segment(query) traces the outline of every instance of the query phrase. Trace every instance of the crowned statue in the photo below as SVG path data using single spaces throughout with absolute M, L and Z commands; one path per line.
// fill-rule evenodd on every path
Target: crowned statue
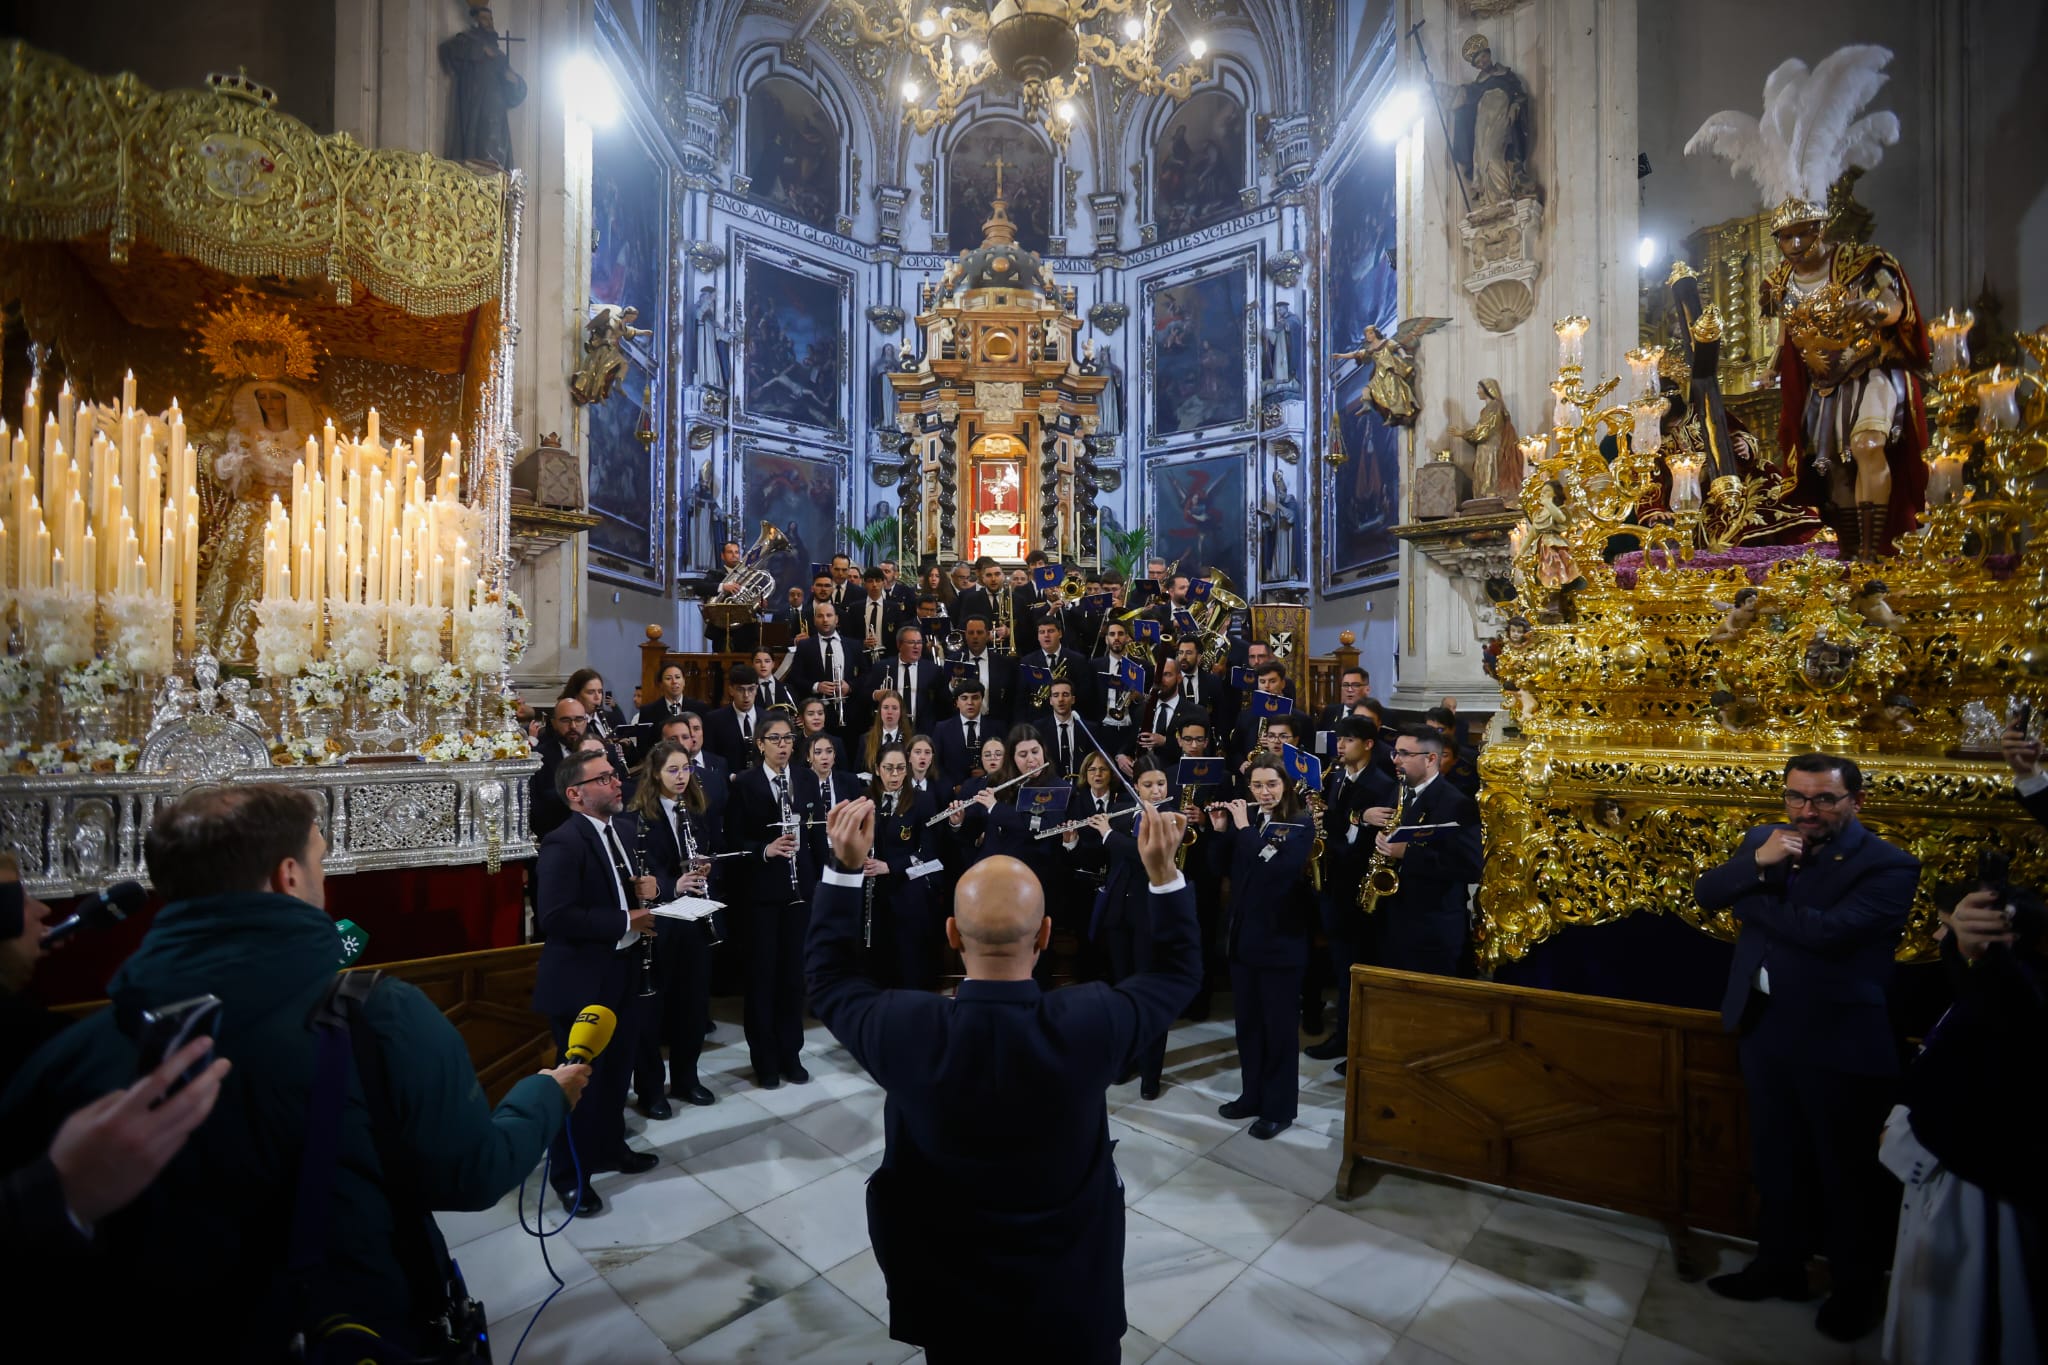
M 1452 156 L 1473 208 L 1483 209 L 1509 203 L 1536 193 L 1528 164 L 1531 149 L 1530 98 L 1526 83 L 1512 70 L 1494 59 L 1488 39 L 1476 34 L 1466 38 L 1460 53 L 1476 74 L 1470 82 L 1441 84 L 1438 95 L 1448 101 L 1452 126 Z
M 1709 118 L 1688 142 L 1686 151 L 1711 150 L 1754 176 L 1775 208 L 1769 223 L 1782 259 L 1761 285 L 1763 311 L 1781 322 L 1776 366 L 1780 387 L 1779 445 L 1798 476 L 1798 497 L 1815 505 L 1837 534 L 1843 555 L 1869 559 L 1891 552 L 1896 536 L 1912 529 L 1925 500 L 1927 430 L 1922 382 L 1931 362 L 1925 324 L 1904 269 L 1890 252 L 1836 235 L 1827 204 L 1829 189 L 1851 166 L 1869 170 L 1900 134 L 1896 116 L 1888 112 L 1857 116 L 1882 83 L 1891 52 L 1878 46 L 1852 46 L 1837 51 L 1811 70 L 1795 58 L 1780 65 L 1766 81 L 1763 118 L 1726 110 Z

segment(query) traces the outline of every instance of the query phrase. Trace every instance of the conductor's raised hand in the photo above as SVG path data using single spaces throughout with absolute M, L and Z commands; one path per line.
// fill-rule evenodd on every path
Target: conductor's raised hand
M 1181 875 L 1175 865 L 1175 858 L 1182 841 L 1186 827 L 1185 817 L 1172 812 L 1162 810 L 1145 813 L 1139 821 L 1136 836 L 1139 853 L 1151 884 L 1155 886 L 1168 885 Z
M 840 868 L 849 873 L 863 873 L 874 840 L 875 806 L 871 799 L 863 797 L 837 805 L 828 813 L 827 824 L 828 839 Z

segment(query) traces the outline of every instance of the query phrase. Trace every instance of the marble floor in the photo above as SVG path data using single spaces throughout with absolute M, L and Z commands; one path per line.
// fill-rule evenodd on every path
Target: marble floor
M 1814 1304 L 1731 1304 L 1678 1277 L 1664 1233 L 1643 1219 L 1387 1168 L 1354 1200 L 1334 1197 L 1344 1089 L 1331 1064 L 1301 1059 L 1301 1119 L 1275 1140 L 1260 1143 L 1214 1110 L 1237 1092 L 1232 1028 L 1227 1019 L 1179 1026 L 1169 1038 L 1165 1094 L 1141 1103 L 1134 1082 L 1109 1093 L 1117 1165 L 1127 1188 L 1125 1365 L 1336 1365 L 1554 1365 L 1879 1361 L 1875 1337 L 1841 1347 L 1813 1330 Z M 628 1112 L 631 1143 L 663 1158 L 649 1173 L 596 1178 L 608 1207 L 547 1243 L 565 1287 L 534 1326 L 520 1359 L 540 1365 L 731 1362 L 893 1365 L 923 1356 L 887 1335 L 885 1291 L 864 1226 L 863 1181 L 880 1162 L 882 1093 L 820 1026 L 805 1055 L 813 1082 L 769 1092 L 753 1088 L 732 1001 L 722 1001 L 701 1070 L 720 1102 L 655 1123 Z M 440 1216 L 448 1242 L 491 1318 L 496 1360 L 504 1363 L 553 1283 L 510 1195 L 490 1211 Z M 1696 1252 L 1717 1272 L 1747 1260 L 1741 1245 L 1700 1237 Z

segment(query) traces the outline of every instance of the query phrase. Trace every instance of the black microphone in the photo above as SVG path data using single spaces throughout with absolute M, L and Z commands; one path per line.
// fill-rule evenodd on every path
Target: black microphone
M 42 947 L 46 949 L 79 931 L 104 929 L 121 922 L 144 907 L 148 893 L 138 881 L 126 880 L 111 885 L 80 902 L 74 913 L 45 932 L 40 941 Z

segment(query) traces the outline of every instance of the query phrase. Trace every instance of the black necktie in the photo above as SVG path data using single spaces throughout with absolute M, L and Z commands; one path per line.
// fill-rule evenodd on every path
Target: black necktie
M 885 818 L 893 817 L 895 812 L 896 796 L 892 793 L 887 793 L 884 797 L 883 809 L 882 813 Z
M 1098 815 L 1107 813 L 1108 802 L 1106 798 L 1098 796 L 1095 803 L 1096 811 Z
M 821 642 L 825 677 L 827 681 L 832 680 L 835 670 L 833 648 L 834 638 L 826 635 Z
M 620 883 L 620 889 L 629 908 L 637 903 L 632 888 L 632 875 L 622 847 L 612 826 L 607 823 L 603 829 L 603 838 L 616 875 Z
M 880 612 L 881 604 L 878 600 L 869 604 L 868 619 L 868 632 L 873 635 L 879 640 L 881 632 Z
M 911 682 L 911 665 L 899 663 L 898 669 L 899 683 L 899 691 L 905 701 L 907 719 L 914 724 L 915 718 L 915 690 Z
M 1065 772 L 1072 772 L 1072 766 L 1070 762 L 1071 752 L 1071 744 L 1069 726 L 1064 722 L 1059 725 L 1059 753 L 1060 771 Z
M 740 721 L 743 743 L 750 746 L 753 742 L 752 729 L 752 715 L 751 711 L 740 712 Z
M 1183 680 L 1183 695 L 1190 700 L 1196 699 L 1196 678 L 1191 674 Z
M 965 722 L 965 742 L 971 759 L 977 758 L 979 749 L 977 734 L 977 724 L 975 720 L 970 719 Z

